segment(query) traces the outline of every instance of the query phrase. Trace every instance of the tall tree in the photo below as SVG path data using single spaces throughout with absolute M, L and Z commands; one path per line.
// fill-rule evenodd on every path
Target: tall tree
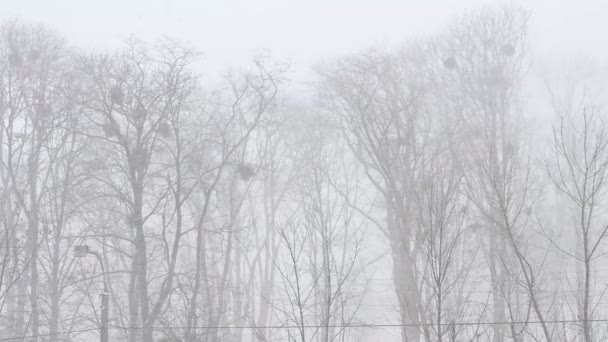
M 91 80 L 89 106 L 92 132 L 86 132 L 99 140 L 100 154 L 95 158 L 103 158 L 102 166 L 95 178 L 101 189 L 121 203 L 120 211 L 127 224 L 125 233 L 116 232 L 129 243 L 130 273 L 128 292 L 130 340 L 134 342 L 141 331 L 143 341 L 152 341 L 154 325 L 172 288 L 177 249 L 181 246 L 179 242 L 182 236 L 179 224 L 173 232 L 166 272 L 161 276 L 159 295 L 153 296 L 150 287 L 157 275 L 152 276 L 158 269 L 149 253 L 160 243 L 167 247 L 166 241 L 157 239 L 155 234 L 166 229 L 167 222 L 162 219 L 162 208 L 169 205 L 171 192 L 178 197 L 171 202 L 179 206 L 183 200 L 173 184 L 167 170 L 169 161 L 164 158 L 162 148 L 167 144 L 180 147 L 179 134 L 171 139 L 171 124 L 178 124 L 180 115 L 190 110 L 190 98 L 196 85 L 196 79 L 189 69 L 195 55 L 192 51 L 182 48 L 171 41 L 165 41 L 152 49 L 139 42 L 131 40 L 123 51 L 114 56 L 98 56 L 84 57 L 82 61 L 83 68 Z M 114 248 L 123 249 L 120 244 Z M 177 155 L 178 166 L 181 161 Z M 180 177 L 178 168 L 176 177 Z

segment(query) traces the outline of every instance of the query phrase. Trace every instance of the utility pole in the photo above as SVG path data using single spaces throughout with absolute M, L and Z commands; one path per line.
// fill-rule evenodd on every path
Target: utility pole
M 100 342 L 109 342 L 108 332 L 109 310 L 109 288 L 103 260 L 100 255 L 96 252 L 89 249 L 88 245 L 78 245 L 74 247 L 75 257 L 84 257 L 88 254 L 95 255 L 100 264 L 102 269 L 103 285 L 103 291 L 101 295 L 100 336 Z

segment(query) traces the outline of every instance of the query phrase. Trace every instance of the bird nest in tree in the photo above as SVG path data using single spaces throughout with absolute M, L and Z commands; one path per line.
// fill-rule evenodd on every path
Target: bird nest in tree
M 246 181 L 251 179 L 255 174 L 255 170 L 251 166 L 243 164 L 239 164 L 237 168 L 237 171 L 241 179 Z
M 138 223 L 138 222 L 137 218 L 134 213 L 130 213 L 132 214 L 128 214 L 125 218 L 125 223 L 130 227 L 136 227 Z
M 456 60 L 454 57 L 447 57 L 443 62 L 444 67 L 448 69 L 452 69 L 456 68 L 457 65 Z
M 133 118 L 137 120 L 141 120 L 145 118 L 147 115 L 147 110 L 141 105 L 137 105 L 132 112 Z
M 505 44 L 501 49 L 502 54 L 508 57 L 510 57 L 514 55 L 515 54 L 515 50 L 514 46 L 510 44 Z
M 51 109 L 49 105 L 44 103 L 38 103 L 36 106 L 36 110 L 38 117 L 40 117 L 42 118 L 50 116 L 51 113 Z
M 107 137 L 111 137 L 115 136 L 116 132 L 113 124 L 109 122 L 107 122 L 102 125 L 102 129 L 104 133 Z
M 110 89 L 109 94 L 110 99 L 113 104 L 119 105 L 119 106 L 123 104 L 124 99 L 124 95 L 122 91 L 119 87 L 114 87 Z
M 16 52 L 13 52 L 9 54 L 8 59 L 10 65 L 14 67 L 19 67 L 24 63 L 20 54 Z
M 36 61 L 40 58 L 41 54 L 40 50 L 36 49 L 33 49 L 29 51 L 28 56 L 29 61 L 32 62 Z
M 158 128 L 158 132 L 160 136 L 165 137 L 169 137 L 171 134 L 170 126 L 169 125 L 166 121 L 161 121 L 159 124 Z

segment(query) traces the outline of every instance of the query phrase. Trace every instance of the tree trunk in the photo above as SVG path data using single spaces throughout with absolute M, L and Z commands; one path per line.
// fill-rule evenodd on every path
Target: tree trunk
M 418 310 L 420 306 L 420 295 L 416 279 L 417 275 L 415 271 L 415 261 L 411 254 L 409 236 L 399 214 L 402 210 L 396 209 L 396 207 L 394 199 L 387 199 L 387 225 L 391 241 L 391 247 L 393 258 L 393 275 L 396 291 L 400 306 L 400 313 L 402 328 L 401 334 L 403 342 L 419 341 L 420 337 L 420 331 L 419 327 L 420 319 L 420 314 Z
M 38 246 L 39 222 L 38 199 L 38 178 L 37 180 L 39 166 L 38 155 L 36 146 L 38 132 L 35 130 L 32 146 L 34 150 L 28 161 L 28 167 L 29 197 L 30 205 L 28 219 L 29 223 L 28 228 L 28 243 L 30 280 L 30 296 L 32 336 L 32 342 L 38 342 L 40 320 L 38 286 L 39 288 L 38 259 Z

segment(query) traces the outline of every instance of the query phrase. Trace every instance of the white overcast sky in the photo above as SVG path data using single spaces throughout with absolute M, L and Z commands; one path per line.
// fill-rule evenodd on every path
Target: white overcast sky
M 228 67 L 241 65 L 258 49 L 268 49 L 274 57 L 291 60 L 297 75 L 305 75 L 315 61 L 337 56 L 378 43 L 395 44 L 414 36 L 437 32 L 463 11 L 499 1 L 491 0 L 306 0 L 299 1 L 279 0 L 93 0 L 0 0 L 0 19 L 17 18 L 27 22 L 42 22 L 58 30 L 77 46 L 101 49 L 119 46 L 125 38 L 132 34 L 148 41 L 163 35 L 175 37 L 204 53 L 204 73 L 211 76 Z M 509 3 L 521 4 L 533 12 L 531 32 L 534 53 L 538 55 L 557 55 L 565 52 L 602 57 L 607 56 L 608 0 L 513 0 Z

